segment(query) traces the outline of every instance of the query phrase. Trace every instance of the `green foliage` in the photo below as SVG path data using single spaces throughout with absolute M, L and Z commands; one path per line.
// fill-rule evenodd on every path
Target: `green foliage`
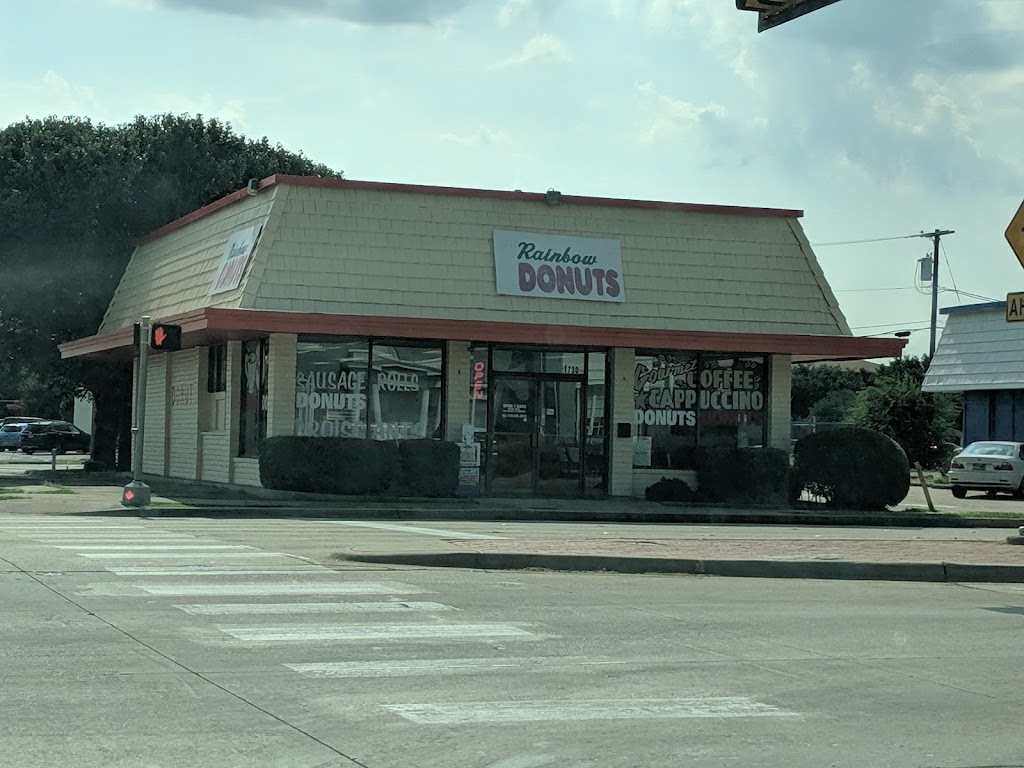
M 697 453 L 697 475 L 701 496 L 710 501 L 721 502 L 775 504 L 787 503 L 789 495 L 789 456 L 785 451 L 769 448 L 713 448 Z
M 131 408 L 123 378 L 128 368 L 106 362 L 59 361 L 57 344 L 94 334 L 139 236 L 245 185 L 249 178 L 262 178 L 276 173 L 339 177 L 330 169 L 263 139 L 252 141 L 235 133 L 229 125 L 197 115 L 137 117 L 134 122 L 113 127 L 74 117 L 23 120 L 0 131 L 0 289 L 0 380 L 7 398 L 30 397 L 49 415 L 60 415 L 73 391 L 112 392 L 97 403 L 97 417 L 104 422 Z M 97 425 L 107 434 L 96 453 L 112 461 L 115 438 L 126 433 L 122 423 Z
M 814 405 L 833 393 L 843 391 L 857 392 L 869 385 L 872 379 L 872 374 L 866 370 L 852 370 L 832 365 L 795 365 L 792 370 L 791 413 L 794 419 L 803 420 L 809 416 Z
M 848 421 L 854 425 L 879 431 L 899 443 L 911 463 L 918 461 L 926 468 L 939 468 L 946 452 L 942 444 L 946 442 L 958 443 L 960 438 L 958 428 L 960 408 L 958 396 L 942 393 L 926 393 L 921 390 L 928 360 L 923 357 L 898 359 L 878 370 L 873 386 L 859 392 L 848 416 Z
M 905 453 L 897 443 L 880 432 L 851 426 L 809 435 L 796 443 L 794 454 L 794 471 L 798 478 L 790 494 L 796 493 L 805 488 L 815 495 L 823 498 L 831 506 L 860 509 L 880 509 L 897 504 L 905 498 L 910 485 L 910 467 Z
M 412 496 L 441 497 L 453 496 L 458 485 L 460 453 L 456 443 L 424 439 L 399 441 L 398 446 L 401 472 L 398 483 L 398 492 Z
M 662 477 L 660 480 L 648 487 L 645 491 L 645 500 L 656 502 L 692 502 L 700 500 L 698 494 L 682 479 Z
M 819 423 L 840 423 L 844 422 L 857 397 L 857 392 L 847 389 L 832 391 L 816 402 L 810 409 L 809 416 Z
M 459 465 L 459 449 L 454 443 L 430 440 L 415 440 L 395 442 L 353 438 L 269 437 L 260 445 L 260 481 L 268 489 L 346 495 L 374 495 L 388 492 L 406 495 L 439 497 L 454 495 L 458 483 Z
M 394 443 L 354 438 L 321 438 L 288 436 L 267 438 L 260 444 L 260 481 L 267 489 L 349 495 L 381 494 L 390 487 L 398 466 L 398 453 Z

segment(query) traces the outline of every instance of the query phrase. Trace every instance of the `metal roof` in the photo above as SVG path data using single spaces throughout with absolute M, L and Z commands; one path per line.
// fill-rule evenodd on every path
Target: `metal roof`
M 1024 389 L 1024 323 L 1007 322 L 1005 316 L 1005 301 L 958 308 L 947 312 L 946 323 L 924 381 L 923 390 L 931 392 L 959 392 L 977 390 L 1007 390 Z

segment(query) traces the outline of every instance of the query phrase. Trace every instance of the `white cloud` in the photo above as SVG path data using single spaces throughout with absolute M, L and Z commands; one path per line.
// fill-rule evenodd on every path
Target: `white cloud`
M 0 81 L 0 125 L 5 125 L 22 120 L 26 117 L 41 118 L 47 115 L 67 116 L 71 115 L 88 116 L 96 121 L 102 121 L 108 117 L 93 87 L 73 83 L 55 71 L 49 69 L 37 82 L 11 83 Z
M 531 11 L 533 5 L 532 0 L 507 0 L 499 10 L 497 16 L 497 21 L 503 28 L 519 21 Z
M 500 131 L 495 131 L 482 124 L 476 131 L 470 134 L 462 135 L 451 133 L 444 133 L 437 137 L 441 142 L 452 143 L 466 147 L 494 146 L 508 143 L 508 136 Z
M 524 45 L 520 52 L 500 62 L 498 66 L 502 67 L 517 66 L 541 60 L 558 61 L 566 62 L 570 60 L 568 49 L 563 41 L 551 34 L 543 33 L 530 38 Z
M 698 105 L 688 101 L 665 95 L 657 91 L 650 81 L 636 84 L 636 90 L 647 107 L 648 114 L 642 129 L 642 138 L 647 141 L 653 141 L 681 130 L 689 130 L 711 120 L 721 120 L 729 116 L 726 108 L 720 104 L 713 102 L 703 105 Z

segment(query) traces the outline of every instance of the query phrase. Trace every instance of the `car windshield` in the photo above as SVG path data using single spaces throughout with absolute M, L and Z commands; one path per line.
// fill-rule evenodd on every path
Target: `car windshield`
M 1019 447 L 1013 444 L 982 442 L 977 442 L 969 445 L 964 451 L 964 455 L 980 456 L 1014 457 L 1017 453 Z

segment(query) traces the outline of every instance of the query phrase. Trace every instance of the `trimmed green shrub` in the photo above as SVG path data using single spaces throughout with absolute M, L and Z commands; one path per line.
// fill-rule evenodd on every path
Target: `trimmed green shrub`
M 711 448 L 697 452 L 696 458 L 698 483 L 701 495 L 708 501 L 723 502 L 771 504 L 786 504 L 789 497 L 789 457 L 785 451 L 771 448 Z
M 352 495 L 380 494 L 387 490 L 396 476 L 399 465 L 398 450 L 393 442 L 354 438 L 321 438 L 288 436 L 267 438 L 260 444 L 260 480 L 267 489 Z
M 794 450 L 795 470 L 800 479 L 799 486 L 824 499 L 830 506 L 861 509 L 880 509 L 900 503 L 906 496 L 910 482 L 910 468 L 906 454 L 896 442 L 877 431 L 851 426 L 808 435 L 797 442 Z
M 454 495 L 459 481 L 460 452 L 456 443 L 433 440 L 421 439 L 400 441 L 398 445 L 398 454 L 400 462 L 400 474 L 396 489 L 399 493 L 417 496 L 436 497 L 445 497 Z
M 698 500 L 698 496 L 685 481 L 676 478 L 670 479 L 663 476 L 660 480 L 648 487 L 645 491 L 645 497 L 648 501 L 661 502 L 692 502 Z

